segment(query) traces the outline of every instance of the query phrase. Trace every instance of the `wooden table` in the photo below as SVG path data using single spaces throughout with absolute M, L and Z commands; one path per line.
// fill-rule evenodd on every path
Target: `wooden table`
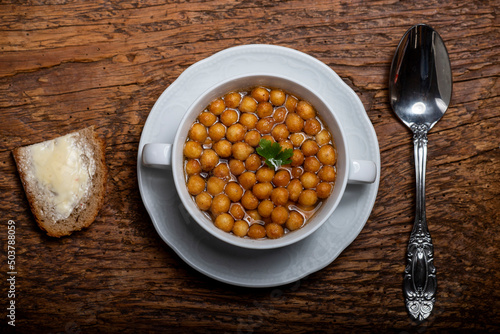
M 21 333 L 164 332 L 339 332 L 491 332 L 500 330 L 500 224 L 500 160 L 499 7 L 498 1 L 330 1 L 324 0 L 310 1 L 168 1 L 40 1 L 25 5 L 3 0 L 0 6 L 0 92 L 1 268 L 1 331 L 11 328 L 6 317 L 9 300 L 15 300 L 15 328 Z M 258 289 L 236 287 L 215 281 L 189 267 L 158 236 L 139 196 L 136 167 L 137 150 L 143 126 L 156 99 L 190 65 L 228 47 L 254 43 L 274 44 L 300 50 L 326 63 L 359 95 L 379 139 L 382 166 L 379 191 L 372 214 L 357 239 L 329 266 L 291 285 Z M 430 131 L 427 173 L 427 214 L 434 243 L 439 285 L 433 316 L 419 325 L 407 317 L 401 291 L 407 241 L 412 226 L 415 195 L 412 139 L 409 131 L 395 118 L 388 100 L 388 71 L 397 43 L 408 28 L 415 23 L 428 23 L 439 31 L 450 53 L 454 84 L 452 103 L 443 119 Z M 10 152 L 14 147 L 34 143 L 92 124 L 107 142 L 106 156 L 109 172 L 106 201 L 95 223 L 87 230 L 62 239 L 48 238 L 37 228 L 27 202 Z M 15 298 L 8 298 L 7 247 L 9 219 L 16 222 L 16 253 Z

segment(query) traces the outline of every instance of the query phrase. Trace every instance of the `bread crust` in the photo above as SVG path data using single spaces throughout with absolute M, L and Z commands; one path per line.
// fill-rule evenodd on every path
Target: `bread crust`
M 91 148 L 96 170 L 90 181 L 90 186 L 91 190 L 88 195 L 81 199 L 67 218 L 56 220 L 48 214 L 46 205 L 37 190 L 36 180 L 29 176 L 29 172 L 32 167 L 30 163 L 30 145 L 16 148 L 12 151 L 26 196 L 37 225 L 51 237 L 60 237 L 69 235 L 76 231 L 89 227 L 95 220 L 104 202 L 106 190 L 108 171 L 105 161 L 105 141 L 101 139 L 92 126 L 75 132 L 79 136 L 78 140 L 84 140 Z

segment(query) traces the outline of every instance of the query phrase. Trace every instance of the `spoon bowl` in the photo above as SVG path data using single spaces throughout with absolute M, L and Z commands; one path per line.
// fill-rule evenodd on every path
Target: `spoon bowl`
M 448 53 L 443 41 L 438 33 L 428 25 L 419 24 L 412 27 L 405 33 L 398 46 L 391 66 L 389 86 L 391 104 L 396 114 L 413 132 L 416 178 L 416 208 L 415 219 L 407 250 L 407 263 L 404 274 L 403 289 L 406 307 L 412 319 L 421 321 L 429 317 L 434 307 L 437 284 L 436 269 L 433 262 L 433 246 L 426 219 L 425 206 L 425 173 L 427 157 L 427 133 L 444 114 L 450 103 L 452 91 L 452 73 Z
M 450 104 L 452 89 L 452 81 L 451 68 L 448 53 L 441 37 L 434 29 L 427 25 L 420 24 L 414 26 L 408 30 L 401 40 L 398 47 L 391 66 L 389 88 L 391 105 L 398 117 L 409 127 L 415 124 L 424 124 L 430 129 L 444 114 Z

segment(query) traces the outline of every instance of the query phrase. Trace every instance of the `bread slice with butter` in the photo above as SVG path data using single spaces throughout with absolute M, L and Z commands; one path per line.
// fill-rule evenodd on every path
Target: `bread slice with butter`
M 39 143 L 14 149 L 13 153 L 25 192 L 34 216 L 40 228 L 53 237 L 61 237 L 90 226 L 95 219 L 104 201 L 107 172 L 105 161 L 105 145 L 103 140 L 99 138 L 93 127 L 89 127 L 79 131 Z

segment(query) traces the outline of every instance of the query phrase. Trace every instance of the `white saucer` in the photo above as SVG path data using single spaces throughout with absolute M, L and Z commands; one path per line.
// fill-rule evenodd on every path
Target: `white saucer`
M 380 176 L 380 155 L 376 134 L 359 98 L 328 66 L 316 59 L 301 52 L 283 47 L 267 45 L 247 45 L 226 49 L 189 67 L 161 95 L 150 112 L 141 136 L 137 163 L 139 189 L 146 208 L 159 235 L 185 262 L 202 273 L 217 280 L 235 285 L 249 287 L 272 287 L 296 281 L 327 266 L 357 237 L 369 217 L 377 195 Z M 302 82 L 316 90 L 335 108 L 340 108 L 338 114 L 347 134 L 351 158 L 374 161 L 377 166 L 377 178 L 375 183 L 366 185 L 348 185 L 343 198 L 335 212 L 323 226 L 310 236 L 298 243 L 282 248 L 270 250 L 250 250 L 226 244 L 207 233 L 188 215 L 176 193 L 171 171 L 143 167 L 141 154 L 144 144 L 154 142 L 172 142 L 178 125 L 184 113 L 197 96 L 216 83 L 239 74 L 252 72 L 282 74 Z

